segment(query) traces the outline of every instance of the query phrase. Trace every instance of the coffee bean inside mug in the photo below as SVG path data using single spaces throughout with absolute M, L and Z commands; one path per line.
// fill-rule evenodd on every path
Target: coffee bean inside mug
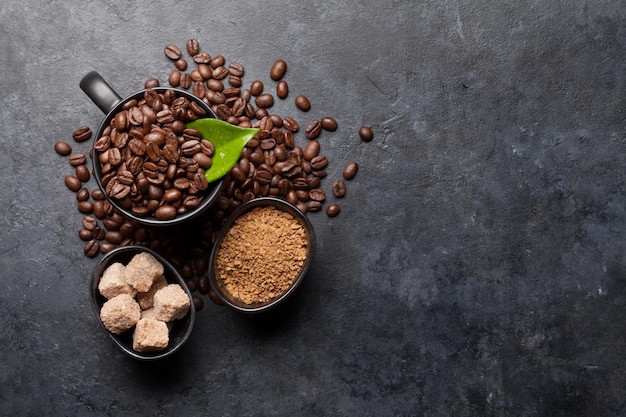
M 204 177 L 204 167 L 209 166 L 213 150 L 213 146 L 201 146 L 202 137 L 199 131 L 185 128 L 185 124 L 204 116 L 206 111 L 185 96 L 178 96 L 174 90 L 157 91 L 148 88 L 140 99 L 129 101 L 115 114 L 94 145 L 95 150 L 94 161 L 99 164 L 101 185 L 107 196 L 118 202 L 120 206 L 129 210 L 134 215 L 140 217 L 152 216 L 159 220 L 169 220 L 198 206 L 208 185 Z M 202 160 L 202 166 L 197 162 Z

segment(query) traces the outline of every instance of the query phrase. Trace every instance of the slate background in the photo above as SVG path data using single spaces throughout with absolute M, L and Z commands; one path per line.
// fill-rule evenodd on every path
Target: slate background
M 626 114 L 626 3 L 622 1 L 421 1 L 193 2 L 8 0 L 0 8 L 0 205 L 3 215 L 0 224 L 0 414 L 28 416 L 154 415 L 288 416 L 620 416 L 626 413 L 624 314 L 626 310 L 625 204 Z M 246 66 L 245 83 L 260 77 L 270 87 L 269 66 L 278 57 L 287 60 L 291 95 L 308 94 L 314 107 L 308 114 L 296 113 L 290 100 L 276 104 L 274 112 L 309 120 L 329 114 L 339 120 L 339 131 L 321 136 L 322 150 L 330 159 L 329 177 L 338 177 L 345 162 L 356 160 L 362 169 L 350 185 L 339 216 L 331 220 L 322 213 L 310 214 L 318 236 L 317 258 L 304 286 L 280 313 L 252 320 L 210 303 L 198 314 L 194 335 L 177 357 L 157 364 L 138 363 L 120 354 L 101 331 L 88 303 L 88 281 L 96 260 L 84 258 L 77 233 L 82 215 L 76 210 L 74 196 L 62 184 L 70 166 L 52 150 L 56 140 L 68 140 L 74 128 L 86 124 L 95 129 L 103 116 L 78 87 L 81 76 L 96 68 L 122 96 L 141 89 L 145 80 L 153 76 L 165 81 L 172 67 L 162 52 L 167 42 L 182 46 L 193 36 L 210 55 L 221 54 Z M 356 132 L 362 124 L 373 126 L 375 141 L 362 144 Z

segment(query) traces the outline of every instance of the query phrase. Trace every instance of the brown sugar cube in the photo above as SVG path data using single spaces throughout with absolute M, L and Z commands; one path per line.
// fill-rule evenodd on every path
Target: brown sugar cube
M 126 282 L 125 275 L 125 270 L 126 268 L 123 264 L 116 262 L 107 267 L 103 273 L 98 285 L 99 292 L 106 298 L 109 299 L 121 294 L 128 294 L 132 297 L 136 295 L 136 290 Z
M 111 332 L 115 334 L 120 334 L 128 330 L 134 326 L 140 318 L 141 312 L 140 306 L 133 297 L 128 294 L 120 294 L 105 302 L 102 307 L 100 313 L 100 318 L 105 327 Z
M 142 310 L 148 309 L 153 307 L 153 299 L 154 295 L 159 289 L 163 288 L 168 285 L 168 284 L 164 276 L 160 276 L 155 280 L 150 288 L 147 292 L 140 292 L 136 294 L 136 298 L 139 303 Z
M 155 319 L 156 321 L 156 316 L 154 308 L 148 308 L 146 309 L 142 309 L 140 319 Z
M 136 254 L 126 266 L 126 281 L 139 292 L 147 292 L 158 277 L 163 275 L 164 271 L 163 265 L 153 256 L 146 252 Z
M 133 349 L 138 352 L 154 352 L 163 350 L 168 346 L 169 340 L 169 331 L 167 325 L 162 321 L 149 318 L 142 318 L 137 323 L 133 335 Z
M 154 308 L 147 308 L 149 309 L 142 310 L 141 313 L 141 319 L 152 319 L 157 320 L 156 315 Z M 166 322 L 166 324 L 169 330 L 171 330 L 174 324 L 174 322 Z
M 190 300 L 187 294 L 179 284 L 170 284 L 165 287 L 157 291 L 154 296 L 154 307 L 157 319 L 167 322 L 185 317 L 190 307 Z

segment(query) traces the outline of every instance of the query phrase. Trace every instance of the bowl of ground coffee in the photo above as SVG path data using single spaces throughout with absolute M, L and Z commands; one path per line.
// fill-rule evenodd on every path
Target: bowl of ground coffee
M 231 214 L 220 231 L 210 257 L 208 274 L 211 286 L 222 302 L 238 311 L 246 313 L 258 313 L 266 311 L 282 303 L 298 288 L 311 266 L 315 252 L 316 240 L 314 229 L 307 217 L 293 205 L 281 199 L 272 197 L 264 197 L 247 201 Z
M 196 218 L 211 206 L 219 196 L 224 184 L 223 179 L 208 183 L 203 172 L 211 166 L 211 158 L 216 148 L 197 130 L 187 128 L 186 124 L 200 118 L 216 118 L 215 114 L 206 103 L 184 90 L 160 87 L 148 88 L 123 99 L 115 92 L 97 72 L 90 72 L 80 81 L 80 87 L 106 115 L 97 132 L 92 149 L 93 170 L 96 181 L 109 203 L 126 217 L 139 223 L 151 226 L 166 226 L 177 225 Z

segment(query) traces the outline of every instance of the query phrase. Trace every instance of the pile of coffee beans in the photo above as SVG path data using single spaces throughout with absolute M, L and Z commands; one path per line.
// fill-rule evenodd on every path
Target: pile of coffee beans
M 208 114 L 202 106 L 186 97 L 178 97 L 175 91 L 171 89 L 160 93 L 148 87 L 140 100 L 132 99 L 122 105 L 122 109 L 113 116 L 101 135 L 94 143 L 101 184 L 108 196 L 137 217 L 153 216 L 159 220 L 169 220 L 198 207 L 204 196 L 203 192 L 209 188 L 204 172 L 212 165 L 211 157 L 215 149 L 211 142 L 202 139 L 202 134 L 194 129 L 186 128 L 186 124 Z
M 227 63 L 223 55 L 212 56 L 201 50 L 198 40 L 190 39 L 185 46 L 187 56 L 176 45 L 166 45 L 163 53 L 175 66 L 166 79 L 171 87 L 187 90 L 207 104 L 219 118 L 234 125 L 259 128 L 259 133 L 247 143 L 238 162 L 226 177 L 226 185 L 215 205 L 201 218 L 179 226 L 164 228 L 145 226 L 127 219 L 106 200 L 102 191 L 96 187 L 90 192 L 86 185 L 90 178 L 86 154 L 78 152 L 73 153 L 71 145 L 61 140 L 53 146 L 59 155 L 66 156 L 74 172 L 65 177 L 65 185 L 76 194 L 78 210 L 85 215 L 78 233 L 79 238 L 85 241 L 84 252 L 89 258 L 108 252 L 117 246 L 138 245 L 148 247 L 159 253 L 179 269 L 191 291 L 195 293 L 194 301 L 199 311 L 203 306 L 203 295 L 207 294 L 216 303 L 221 303 L 210 288 L 207 275 L 208 261 L 214 242 L 226 218 L 239 206 L 249 200 L 263 196 L 273 196 L 286 199 L 304 213 L 321 211 L 328 197 L 322 183 L 326 179 L 329 159 L 321 153 L 322 146 L 319 139 L 323 132 L 334 132 L 339 127 L 335 117 L 326 116 L 316 120 L 299 121 L 290 116 L 285 117 L 269 112 L 277 99 L 286 100 L 292 92 L 286 80 L 287 64 L 283 59 L 275 61 L 268 72 L 276 95 L 268 91 L 263 81 L 256 79 L 244 88 L 245 67 L 235 62 Z M 340 207 L 337 201 L 346 195 L 346 182 L 355 178 L 358 170 L 358 162 L 350 161 L 342 169 L 342 178 L 333 179 L 330 191 L 336 200 L 325 209 L 328 218 L 339 215 Z M 138 207 L 147 207 L 149 200 L 154 213 L 169 200 L 164 197 L 166 190 L 161 189 L 158 198 L 143 198 Z M 89 126 L 81 126 L 72 133 L 73 140 L 79 144 L 93 137 Z M 294 100 L 295 107 L 304 115 L 313 106 L 307 96 L 298 93 Z M 362 141 L 369 142 L 374 136 L 371 127 L 363 126 L 357 131 Z M 167 160 L 165 155 L 153 155 L 157 173 L 161 172 L 164 183 L 168 176 L 167 171 L 159 171 L 159 160 Z M 162 85 L 157 77 L 145 81 L 144 87 L 151 90 Z M 195 140 L 192 132 L 181 130 L 185 140 L 177 139 L 178 147 L 188 140 Z M 126 126 L 130 117 L 130 107 L 125 120 L 112 121 L 113 125 Z M 185 209 L 184 200 L 171 198 L 176 201 L 176 210 Z M 117 186 L 106 187 L 106 192 L 117 190 L 124 180 L 117 179 Z M 142 132 L 144 136 L 141 140 L 147 153 L 146 132 Z M 151 187 L 158 175 L 150 183 L 152 172 L 145 174 Z M 300 146 L 298 138 L 302 133 L 306 142 Z M 210 157 L 210 150 L 202 149 L 198 152 Z M 167 209 L 166 216 L 176 215 L 173 210 Z M 136 181 L 128 187 L 140 188 Z M 125 147 L 130 147 L 130 132 Z M 133 196 L 126 202 L 132 207 Z M 193 156 L 186 155 L 185 159 L 198 159 Z M 140 147 L 139 142 L 134 140 L 134 146 Z M 134 152 L 126 150 L 127 156 Z

